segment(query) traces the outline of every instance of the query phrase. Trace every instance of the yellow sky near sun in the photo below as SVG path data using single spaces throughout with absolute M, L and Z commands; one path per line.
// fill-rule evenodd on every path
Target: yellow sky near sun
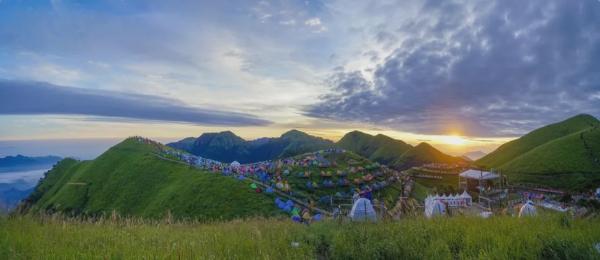
M 446 135 L 427 135 L 410 133 L 386 129 L 375 129 L 362 125 L 327 122 L 322 121 L 316 122 L 305 122 L 297 124 L 276 124 L 265 126 L 239 127 L 217 126 L 201 126 L 185 124 L 158 122 L 132 121 L 125 120 L 121 122 L 90 120 L 84 117 L 62 116 L 11 116 L 8 120 L 4 117 L 4 124 L 11 127 L 0 129 L 0 140 L 64 139 L 109 138 L 124 138 L 129 136 L 138 135 L 149 137 L 165 142 L 175 141 L 190 136 L 197 137 L 203 133 L 230 130 L 245 139 L 250 140 L 262 137 L 276 137 L 291 129 L 297 129 L 318 136 L 335 141 L 339 140 L 344 134 L 354 130 L 358 130 L 372 135 L 383 134 L 408 143 L 412 145 L 416 145 L 421 142 L 427 142 L 444 152 L 454 155 L 461 155 L 467 152 L 476 151 L 490 152 L 501 144 L 513 138 L 491 138 L 467 137 L 454 133 Z

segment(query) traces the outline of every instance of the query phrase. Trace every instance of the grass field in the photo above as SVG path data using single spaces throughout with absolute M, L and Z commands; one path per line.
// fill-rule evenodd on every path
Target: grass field
M 79 161 L 68 159 L 61 161 L 36 188 L 30 198 L 33 204 L 29 212 L 62 212 L 66 214 L 94 216 L 110 214 L 115 211 L 123 215 L 151 218 L 161 218 L 169 212 L 176 218 L 193 218 L 204 220 L 245 218 L 251 216 L 275 216 L 283 213 L 274 205 L 274 197 L 264 193 L 258 194 L 249 187 L 250 181 L 239 181 L 233 178 L 210 173 L 179 164 L 157 159 L 151 146 L 141 144 L 129 138 L 92 161 Z
M 159 259 L 170 258 L 191 259 L 313 259 L 319 257 L 334 259 L 557 259 L 600 259 L 600 255 L 592 246 L 600 241 L 600 220 L 572 220 L 560 215 L 525 219 L 499 217 L 487 219 L 459 217 L 428 220 L 419 218 L 404 219 L 396 222 L 370 223 L 347 223 L 325 222 L 308 226 L 280 220 L 257 219 L 207 223 L 182 223 L 168 224 L 158 221 L 128 219 L 91 222 L 76 220 L 66 220 L 56 217 L 17 217 L 0 219 L 0 259 L 31 259 L 146 258 Z

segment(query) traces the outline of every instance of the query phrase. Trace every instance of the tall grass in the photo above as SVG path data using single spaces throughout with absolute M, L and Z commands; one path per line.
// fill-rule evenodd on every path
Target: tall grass
M 506 217 L 499 217 L 488 219 L 460 217 L 433 219 L 412 218 L 394 222 L 368 223 L 353 223 L 328 221 L 307 226 L 293 223 L 287 220 L 257 219 L 210 223 L 153 221 L 138 219 L 122 219 L 80 220 L 55 217 L 17 217 L 0 219 L 0 259 L 61 258 L 81 259 L 92 258 L 140 258 L 255 259 L 327 259 L 531 259 L 600 259 L 600 255 L 592 246 L 600 241 L 600 220 L 573 220 L 563 216 L 549 216 L 521 219 Z

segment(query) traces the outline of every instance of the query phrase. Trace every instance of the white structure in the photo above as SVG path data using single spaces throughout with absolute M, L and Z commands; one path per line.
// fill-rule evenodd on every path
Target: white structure
M 600 198 L 600 188 L 597 188 L 596 193 L 596 197 Z
M 440 200 L 433 199 L 433 197 L 428 197 L 425 201 L 425 215 L 428 219 L 429 218 L 436 216 L 441 216 L 446 215 L 446 204 L 445 204 Z
M 354 221 L 362 221 L 366 220 L 375 221 L 377 220 L 376 215 L 376 213 L 373 207 L 373 206 L 369 200 L 365 198 L 358 198 L 354 203 L 350 212 L 349 217 Z
M 230 165 L 232 168 L 237 169 L 241 167 L 241 164 L 237 161 L 233 161 Z
M 479 180 L 489 180 L 496 179 L 500 177 L 499 175 L 491 172 L 469 169 L 459 174 L 460 178 Z
M 446 205 L 451 208 L 464 207 L 468 207 L 472 205 L 472 197 L 465 191 L 461 194 L 456 194 L 447 196 L 445 195 L 440 196 L 436 195 L 432 196 L 428 196 L 425 201 L 426 205 L 428 200 L 436 201 L 440 201 Z
M 519 213 L 519 217 L 535 216 L 537 213 L 536 209 L 532 201 L 530 200 L 528 200 L 520 209 Z

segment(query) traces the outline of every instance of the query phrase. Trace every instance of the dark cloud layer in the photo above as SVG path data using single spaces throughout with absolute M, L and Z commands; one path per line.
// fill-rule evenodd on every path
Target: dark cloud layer
M 470 1 L 466 4 L 456 1 L 426 1 L 415 18 L 395 28 L 396 36 L 384 31 L 373 36 L 385 45 L 391 39 L 400 39 L 398 48 L 375 68 L 372 81 L 368 81 L 361 72 L 337 71 L 328 81 L 333 93 L 323 96 L 320 102 L 306 110 L 307 115 L 314 117 L 358 121 L 387 125 L 400 130 L 434 134 L 458 131 L 471 135 L 490 136 L 503 136 L 520 134 L 533 128 L 580 113 L 600 114 L 600 2 L 593 0 L 534 0 L 530 1 L 508 0 L 491 1 Z
M 15 81 L 0 81 L 0 114 L 50 114 L 83 115 L 126 118 L 146 120 L 181 122 L 204 125 L 246 126 L 257 125 L 266 125 L 271 122 L 246 114 L 206 109 L 188 106 L 176 100 L 155 96 L 123 93 L 110 91 L 101 91 L 70 87 L 58 86 L 46 83 Z

